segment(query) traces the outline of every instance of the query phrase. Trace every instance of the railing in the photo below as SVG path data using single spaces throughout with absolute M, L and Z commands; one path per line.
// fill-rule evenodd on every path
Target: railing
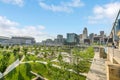
M 113 44 L 114 42 L 114 35 L 118 35 L 115 33 L 115 29 L 118 18 L 120 14 L 120 8 L 119 11 L 117 15 L 114 23 L 109 36 L 107 40 L 106 48 L 105 49 L 107 50 L 105 50 L 107 53 L 107 55 L 106 68 L 107 80 L 120 80 L 120 53 L 119 49 L 113 47 L 116 45 Z M 112 39 L 113 43 L 112 41 L 112 46 L 110 48 L 109 46 L 108 48 L 109 40 L 111 37 L 110 37 L 112 34 L 113 41 Z
M 113 34 L 112 30 L 113 31 L 115 32 L 114 29 L 116 26 L 117 21 L 120 14 L 120 8 L 116 17 L 112 28 L 110 34 L 108 38 L 107 43 L 108 44 L 111 34 Z M 113 36 L 112 35 L 112 37 L 113 37 Z

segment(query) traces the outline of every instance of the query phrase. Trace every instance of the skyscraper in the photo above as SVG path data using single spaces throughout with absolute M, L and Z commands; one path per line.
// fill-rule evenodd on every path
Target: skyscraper
M 83 31 L 83 39 L 87 39 L 88 37 L 88 32 L 86 26 Z
M 92 44 L 94 40 L 94 33 L 90 33 L 92 34 L 89 34 L 89 38 Z
M 57 39 L 61 41 L 61 43 L 63 39 L 63 35 L 57 35 Z
M 71 44 L 75 44 L 79 43 L 78 35 L 74 33 L 67 33 L 67 43 Z
M 104 35 L 104 31 L 100 31 L 100 36 L 103 37 Z
M 83 42 L 83 34 L 80 34 L 79 37 L 79 43 L 82 44 Z
M 57 39 L 56 39 L 58 44 L 63 44 L 64 42 L 64 40 L 63 35 L 57 35 Z

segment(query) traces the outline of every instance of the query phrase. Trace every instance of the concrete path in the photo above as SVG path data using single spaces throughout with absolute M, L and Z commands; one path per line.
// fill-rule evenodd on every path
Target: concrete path
M 5 76 L 6 75 L 19 65 L 20 63 L 19 59 L 17 59 L 17 60 L 7 67 L 7 68 L 3 74 Z
M 101 58 L 99 58 L 99 52 L 95 52 L 95 55 L 91 65 L 90 70 L 88 73 L 86 80 L 106 80 L 106 75 L 105 64 L 105 60 Z
M 0 71 L 0 78 L 4 77 L 3 76 L 3 75 Z
M 22 62 L 24 60 L 25 56 L 24 54 L 21 59 L 21 60 L 18 59 L 10 65 L 9 65 L 3 74 L 5 76 L 6 75 L 19 65 L 21 61 Z
M 12 63 L 12 64 L 7 67 L 4 73 L 1 73 L 0 71 L 0 79 L 4 76 L 6 75 L 19 65 L 23 60 L 24 60 L 25 56 L 24 54 L 21 60 L 18 59 Z
M 32 71 L 29 71 L 37 77 L 40 77 L 40 80 L 47 80 L 49 79 L 45 78 L 38 74 Z M 32 79 L 35 80 L 37 79 Z

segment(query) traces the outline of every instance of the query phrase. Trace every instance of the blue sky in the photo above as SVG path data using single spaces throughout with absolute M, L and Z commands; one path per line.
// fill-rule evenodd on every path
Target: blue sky
M 37 41 L 41 41 L 48 38 L 52 38 L 56 37 L 57 34 L 61 34 L 65 36 L 63 37 L 66 37 L 66 33 L 74 33 L 81 34 L 85 26 L 86 27 L 88 28 L 88 33 L 95 33 L 99 34 L 99 31 L 104 30 L 106 34 L 109 34 L 110 30 L 111 30 L 114 19 L 120 7 L 120 1 L 118 0 L 74 0 L 0 0 L 0 36 L 9 36 L 7 37 L 14 36 L 31 36 L 35 37 Z

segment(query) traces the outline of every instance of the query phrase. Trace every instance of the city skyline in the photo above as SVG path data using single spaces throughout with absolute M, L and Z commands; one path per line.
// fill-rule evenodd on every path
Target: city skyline
M 75 33 L 79 34 L 83 32 L 84 27 L 87 27 L 89 35 L 91 33 L 95 33 L 99 34 L 99 31 L 103 31 L 107 32 L 105 34 L 109 35 L 114 19 L 116 16 L 117 12 L 120 7 L 120 1 L 118 0 L 108 0 L 102 1 L 100 0 L 92 2 L 88 1 L 80 0 L 62 0 L 58 1 L 50 0 L 52 1 L 44 0 L 0 0 L 0 36 L 8 36 L 6 37 L 15 36 L 30 36 L 35 37 L 35 38 L 37 42 L 40 41 L 44 40 L 48 38 L 55 38 L 57 34 L 61 34 L 65 37 L 66 37 L 66 33 Z
M 47 40 L 51 40 L 55 41 L 57 39 L 62 39 L 62 38 L 66 40 L 67 40 L 68 34 L 75 34 L 79 37 L 77 38 L 81 38 L 79 40 L 81 41 L 82 38 L 82 40 L 85 39 L 90 39 L 91 34 L 93 34 L 93 37 L 96 37 L 104 35 L 105 37 L 109 37 L 105 35 L 107 34 L 104 34 L 104 31 L 99 31 L 99 33 L 97 34 L 93 33 L 87 34 L 88 32 L 87 28 L 85 26 L 83 30 L 80 34 L 69 32 L 71 33 L 66 33 L 64 37 L 62 34 L 56 34 L 54 37 L 53 39 L 53 37 L 44 39 L 44 40 L 39 41 L 39 42 L 38 41 L 36 41 L 35 37 L 29 36 L 24 36 L 26 35 L 20 36 L 13 36 L 9 37 L 5 36 L 1 35 L 3 36 L 0 36 L 1 39 L 8 39 L 8 40 L 12 38 L 13 37 L 27 38 L 34 38 L 36 42 L 38 42 L 38 44 L 40 42 L 43 42 Z M 87 30 L 87 31 L 86 32 L 86 30 Z

